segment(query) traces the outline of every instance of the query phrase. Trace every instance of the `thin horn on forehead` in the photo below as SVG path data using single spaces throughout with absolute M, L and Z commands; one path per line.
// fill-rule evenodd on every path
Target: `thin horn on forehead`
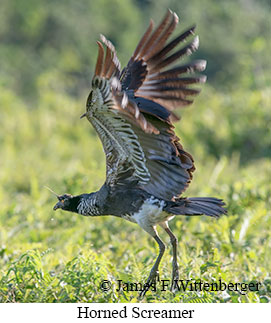
M 60 198 L 58 197 L 61 196 L 56 193 L 50 188 L 46 186 L 43 186 L 47 189 L 58 198 Z

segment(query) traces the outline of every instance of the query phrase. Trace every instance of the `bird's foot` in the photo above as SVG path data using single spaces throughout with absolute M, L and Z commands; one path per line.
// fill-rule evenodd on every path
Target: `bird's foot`
M 172 277 L 172 281 L 170 290 L 174 293 L 175 292 L 178 290 L 178 283 L 177 285 L 179 278 L 179 268 L 177 262 L 173 262 Z
M 156 286 L 156 282 L 160 280 L 159 275 L 159 271 L 155 269 L 152 269 L 146 283 L 144 285 L 143 289 L 140 293 L 139 295 L 139 299 L 142 299 L 145 295 L 148 290 L 154 288 L 155 290 Z

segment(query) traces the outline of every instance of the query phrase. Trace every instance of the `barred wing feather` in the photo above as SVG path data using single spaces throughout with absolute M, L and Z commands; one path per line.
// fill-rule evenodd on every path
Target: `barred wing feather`
M 94 76 L 92 82 L 92 88 L 87 101 L 87 111 L 85 115 L 97 132 L 102 142 L 106 158 L 106 183 L 111 186 L 132 183 L 144 184 L 150 180 L 150 174 L 145 164 L 146 161 L 144 153 L 136 135 L 132 129 L 131 124 L 136 124 L 140 127 L 147 133 L 158 133 L 154 126 L 147 121 L 134 102 L 130 102 L 125 93 L 119 92 L 120 84 L 118 80 L 119 69 L 120 65 L 115 52 L 114 46 L 102 36 L 102 41 L 106 47 L 106 54 L 102 44 L 98 41 L 99 51 Z
M 174 132 L 174 128 L 171 121 L 178 118 L 171 112 L 178 106 L 187 105 L 193 101 L 189 98 L 199 93 L 199 89 L 189 88 L 192 84 L 206 81 L 203 76 L 190 76 L 186 74 L 203 71 L 205 67 L 205 61 L 196 61 L 189 64 L 167 68 L 179 58 L 189 54 L 197 49 L 198 42 L 197 38 L 184 47 L 172 53 L 176 46 L 194 32 L 194 26 L 167 44 L 166 42 L 178 23 L 177 15 L 169 10 L 160 25 L 152 32 L 153 26 L 152 22 L 140 41 L 127 66 L 120 73 L 120 64 L 117 58 L 114 46 L 105 37 L 101 36 L 102 43 L 98 41 L 99 51 L 91 91 L 88 99 L 86 116 L 96 130 L 102 142 L 106 157 L 106 183 L 111 186 L 128 184 L 140 186 L 150 193 L 158 197 L 169 200 L 179 195 L 186 189 L 192 178 L 192 173 L 195 169 L 192 156 L 184 150 Z

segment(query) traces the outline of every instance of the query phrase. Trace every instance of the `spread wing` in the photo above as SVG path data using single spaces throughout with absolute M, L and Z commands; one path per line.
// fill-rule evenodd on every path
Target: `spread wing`
M 198 35 L 179 50 L 175 50 L 180 43 L 187 42 L 187 39 L 194 34 L 195 26 L 190 28 L 169 42 L 167 41 L 178 23 L 178 18 L 176 14 L 168 10 L 164 18 L 158 27 L 153 31 L 153 22 L 151 21 L 148 28 L 138 44 L 134 53 L 127 65 L 123 70 L 120 76 L 123 90 L 131 92 L 136 96 L 147 98 L 161 105 L 171 112 L 171 120 L 178 120 L 178 117 L 171 111 L 178 107 L 185 106 L 193 103 L 192 97 L 198 94 L 201 90 L 189 87 L 191 84 L 204 83 L 207 78 L 203 75 L 190 75 L 196 72 L 200 72 L 204 70 L 206 66 L 206 61 L 202 60 L 198 60 L 187 64 L 171 67 L 170 66 L 178 60 L 188 56 L 198 49 L 199 43 Z
M 106 157 L 106 183 L 111 186 L 132 184 L 139 185 L 151 194 L 169 200 L 183 192 L 191 181 L 194 165 L 192 156 L 185 152 L 174 132 L 174 128 L 171 121 L 175 118 L 172 111 L 175 107 L 193 103 L 188 97 L 198 94 L 199 90 L 188 87 L 188 85 L 205 81 L 204 76 L 190 76 L 180 77 L 180 75 L 204 70 L 205 66 L 205 61 L 197 61 L 193 63 L 166 69 L 180 57 L 189 54 L 197 48 L 198 42 L 197 38 L 180 50 L 171 53 L 175 47 L 193 33 L 193 27 L 167 44 L 168 38 L 175 28 L 178 21 L 177 15 L 169 10 L 160 25 L 152 32 L 153 26 L 152 22 L 137 47 L 126 68 L 120 74 L 120 65 L 113 46 L 105 37 L 101 36 L 102 43 L 98 42 L 99 52 L 91 91 L 87 101 L 87 110 L 85 114 L 96 130 L 102 142 Z M 104 53 L 104 45 L 106 49 Z

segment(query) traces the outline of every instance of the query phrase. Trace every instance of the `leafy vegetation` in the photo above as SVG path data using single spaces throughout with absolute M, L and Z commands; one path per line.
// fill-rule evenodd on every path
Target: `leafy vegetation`
M 44 186 L 48 186 L 57 192 L 75 194 L 97 190 L 103 184 L 105 173 L 105 160 L 101 145 L 94 131 L 86 120 L 78 119 L 84 111 L 84 103 L 88 93 L 89 79 L 97 53 L 95 41 L 101 31 L 115 43 L 123 63 L 130 55 L 149 18 L 159 19 L 167 6 L 177 11 L 184 20 L 181 29 L 197 20 L 202 49 L 195 57 L 207 58 L 209 66 L 206 72 L 210 80 L 193 106 L 180 112 L 182 119 L 175 128 L 184 146 L 195 158 L 197 170 L 192 183 L 185 196 L 216 196 L 225 199 L 229 214 L 218 220 L 205 217 L 178 217 L 171 221 L 171 226 L 179 239 L 179 252 L 180 278 L 214 282 L 220 279 L 225 282 L 242 283 L 261 282 L 259 291 L 191 292 L 149 291 L 142 301 L 155 302 L 270 302 L 271 298 L 271 219 L 270 215 L 271 191 L 270 182 L 271 156 L 270 77 L 267 73 L 268 68 L 267 17 L 267 1 L 204 1 L 206 10 L 202 13 L 203 1 L 164 1 L 162 6 L 160 1 L 50 1 L 28 1 L 4 0 L 1 5 L 0 57 L 4 65 L 0 72 L 0 296 L 0 302 L 137 302 L 138 292 L 117 292 L 118 280 L 144 283 L 157 253 L 156 242 L 135 225 L 114 217 L 90 218 L 68 213 L 51 211 L 56 199 Z M 160 268 L 160 279 L 171 279 L 171 251 L 168 247 Z M 111 281 L 112 289 L 102 293 L 100 285 L 103 280 Z M 161 238 L 169 243 L 168 237 L 161 231 Z

